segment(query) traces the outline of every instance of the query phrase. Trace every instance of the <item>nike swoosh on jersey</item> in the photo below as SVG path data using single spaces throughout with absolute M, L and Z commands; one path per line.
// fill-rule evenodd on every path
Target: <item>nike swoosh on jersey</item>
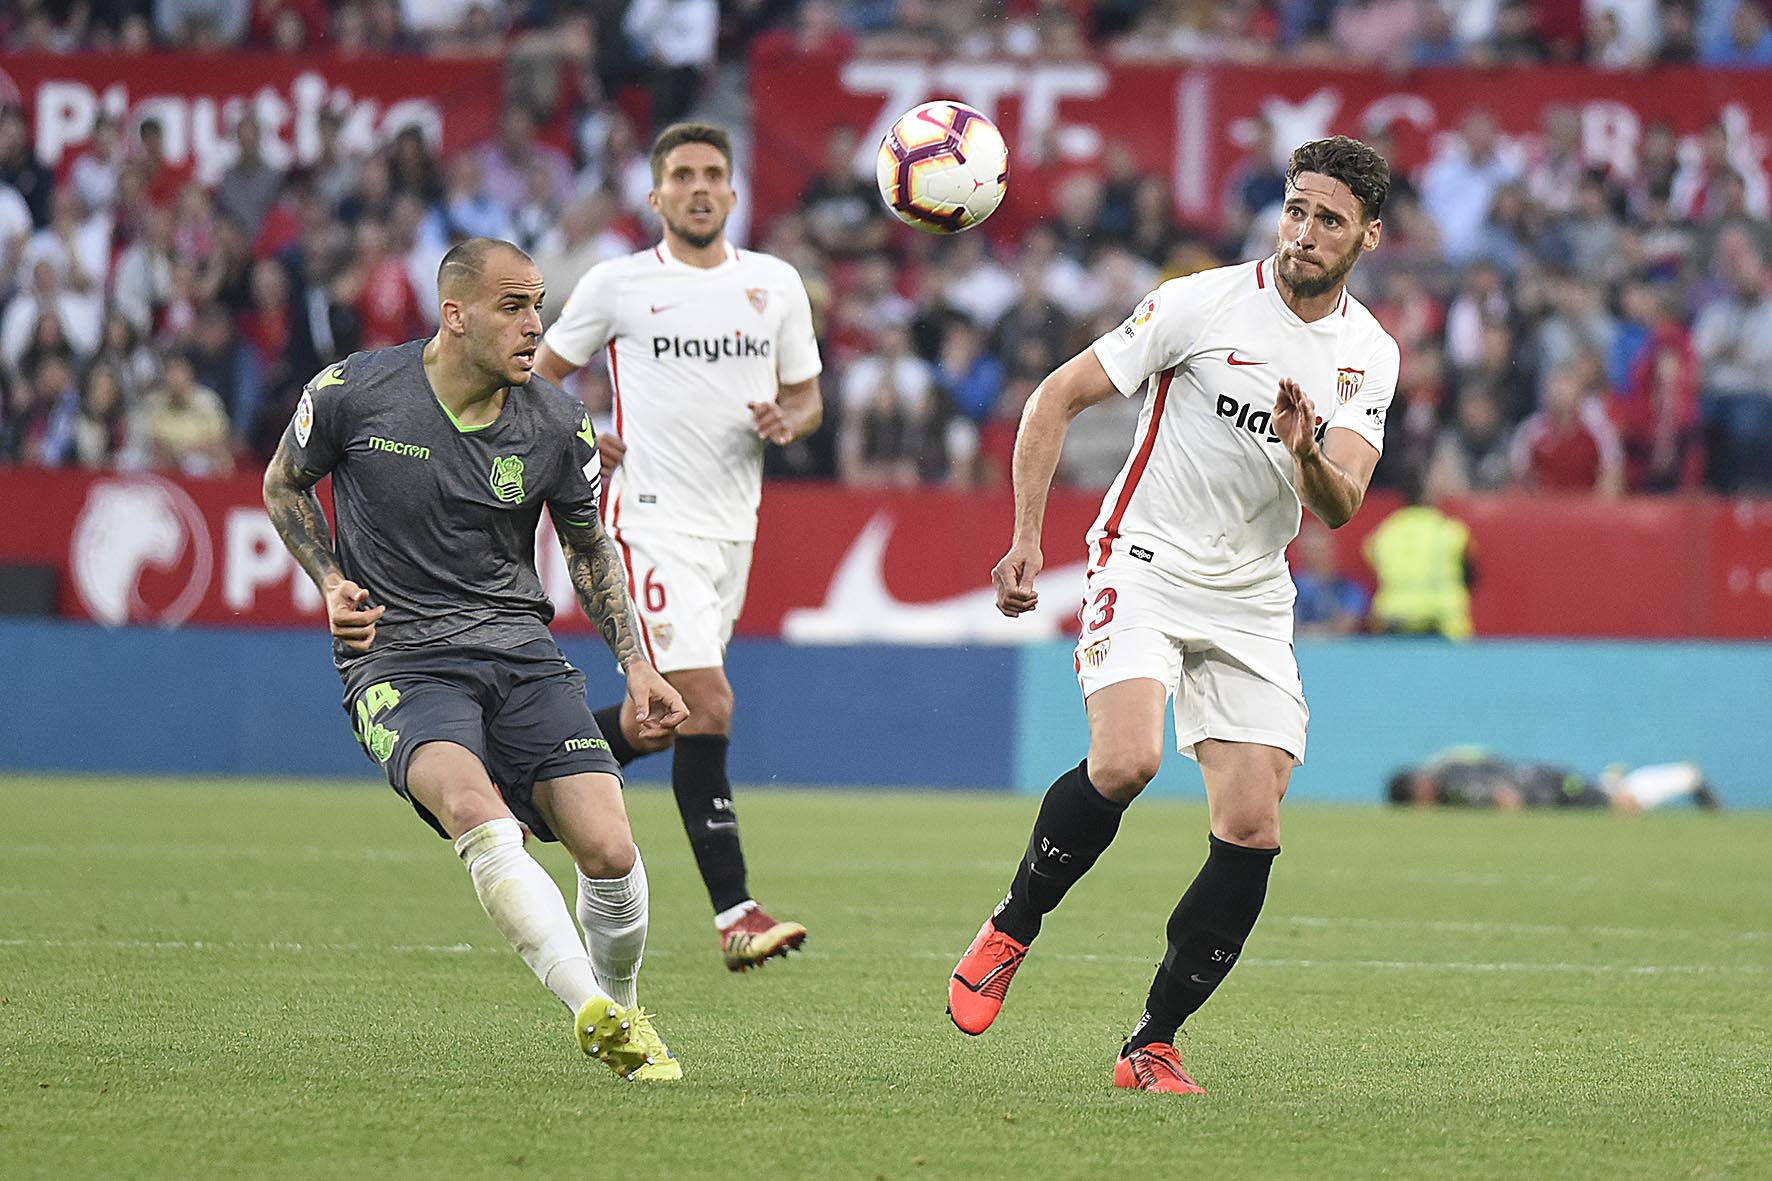
M 1234 366 L 1255 366 L 1268 364 L 1264 361 L 1239 360 L 1233 350 L 1227 358 L 1227 364 Z
M 649 305 L 651 314 L 658 314 L 671 309 L 677 305 Z

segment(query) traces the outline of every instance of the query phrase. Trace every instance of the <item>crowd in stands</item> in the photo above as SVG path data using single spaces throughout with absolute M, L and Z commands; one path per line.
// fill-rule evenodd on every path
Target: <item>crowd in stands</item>
M 688 112 L 722 117 L 707 88 L 761 38 L 787 54 L 944 48 L 948 52 L 1441 64 L 1581 59 L 1618 69 L 1660 60 L 1772 65 L 1772 36 L 1758 1 L 1281 0 L 1222 3 L 1053 0 L 639 0 L 576 4 L 479 0 L 19 0 L 0 21 L 7 51 L 243 47 L 351 53 L 506 54 L 507 100 L 491 139 L 446 158 L 414 127 L 381 144 L 352 141 L 336 113 L 321 118 L 319 158 L 287 170 L 268 161 L 249 113 L 233 123 L 234 161 L 210 185 L 167 156 L 156 121 L 103 122 L 88 145 L 51 172 L 38 162 L 17 98 L 0 93 L 0 462 L 221 472 L 261 462 L 282 431 L 302 382 L 339 356 L 424 335 L 433 327 L 435 266 L 452 241 L 479 233 L 514 239 L 537 257 L 557 305 L 589 264 L 653 242 L 646 147 L 655 128 Z M 1398 490 L 1582 489 L 1597 494 L 1772 490 L 1772 202 L 1763 159 L 1722 121 L 1686 148 L 1666 125 L 1646 127 L 1634 171 L 1610 172 L 1583 161 L 1576 112 L 1551 107 L 1536 135 L 1507 137 L 1480 111 L 1447 133 L 1426 165 L 1395 179 L 1383 246 L 1356 271 L 1355 290 L 1401 343 L 1404 365 L 1377 480 Z M 937 239 L 901 227 L 880 205 L 856 129 L 838 129 L 795 209 L 738 232 L 797 265 L 812 291 L 826 365 L 827 428 L 768 459 L 775 473 L 880 485 L 1002 486 L 1020 407 L 1049 369 L 1119 322 L 1162 279 L 1271 252 L 1285 153 L 1260 142 L 1223 184 L 1222 216 L 1209 225 L 1182 225 L 1165 179 L 1140 173 L 1123 151 L 1054 188 L 1043 221 Z M 1059 474 L 1078 486 L 1105 486 L 1126 456 L 1139 406 L 1118 398 L 1077 420 Z M 608 385 L 593 365 L 574 388 L 595 411 L 607 409 Z

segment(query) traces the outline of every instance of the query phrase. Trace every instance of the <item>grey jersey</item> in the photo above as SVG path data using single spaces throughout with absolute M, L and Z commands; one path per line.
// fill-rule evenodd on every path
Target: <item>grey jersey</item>
M 544 503 L 557 521 L 588 525 L 598 515 L 599 475 L 595 437 L 583 405 L 540 377 L 511 389 L 499 418 L 484 427 L 461 429 L 435 396 L 423 367 L 423 341 L 356 354 L 316 375 L 305 388 L 283 442 L 307 471 L 332 474 L 336 558 L 345 576 L 368 590 L 370 605 L 386 605 L 370 654 L 438 645 L 475 645 L 506 649 L 545 636 L 554 613 L 535 568 L 535 536 Z M 335 646 L 335 659 L 341 667 L 360 656 Z

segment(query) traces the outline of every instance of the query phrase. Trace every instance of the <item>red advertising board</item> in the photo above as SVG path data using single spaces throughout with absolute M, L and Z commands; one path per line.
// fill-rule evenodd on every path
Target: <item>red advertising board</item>
M 1489 111 L 1514 145 L 1529 153 L 1536 147 L 1543 113 L 1554 104 L 1577 109 L 1586 163 L 1631 176 L 1645 126 L 1662 119 L 1687 140 L 1683 151 L 1696 152 L 1695 134 L 1718 119 L 1728 128 L 1733 163 L 1749 177 L 1750 191 L 1764 193 L 1772 118 L 1772 90 L 1759 72 L 1670 67 L 1644 71 L 1599 70 L 1576 66 L 1486 70 L 1432 69 L 1399 74 L 1382 71 L 1175 63 L 1131 65 L 1084 60 L 911 59 L 808 57 L 773 50 L 753 55 L 751 84 L 758 135 L 753 188 L 760 222 L 793 205 L 821 164 L 824 139 L 838 125 L 856 128 L 869 154 L 896 115 L 934 97 L 955 98 L 979 108 L 1002 125 L 1011 148 L 1011 182 L 1000 217 L 1010 228 L 1046 214 L 1053 178 L 1075 168 L 1100 167 L 1111 147 L 1129 149 L 1141 170 L 1169 178 L 1179 213 L 1196 224 L 1215 225 L 1226 178 L 1250 153 L 1259 120 L 1271 124 L 1279 150 L 1326 134 L 1368 135 L 1375 126 L 1390 126 L 1397 141 L 1394 165 L 1408 172 L 1425 162 L 1467 113 Z
M 994 612 L 989 572 L 1005 546 L 1011 516 L 1008 495 L 931 491 L 884 492 L 800 484 L 774 484 L 766 492 L 742 633 L 810 642 L 989 643 L 1049 638 L 1068 633 L 1080 598 L 1084 532 L 1099 506 L 1099 494 L 1058 490 L 1048 510 L 1041 611 L 1012 623 Z M 1515 496 L 1466 499 L 1452 508 L 1472 526 L 1481 578 L 1474 601 L 1479 635 L 1725 637 L 1772 639 L 1772 501 L 1730 502 L 1712 498 L 1596 500 Z M 148 475 L 34 471 L 0 468 L 0 562 L 51 566 L 58 571 L 60 613 L 110 624 L 319 625 L 320 598 L 283 548 L 261 505 L 257 479 L 188 480 Z M 546 524 L 539 539 L 540 570 L 564 630 L 588 630 Z M 1397 502 L 1375 494 L 1352 525 L 1336 533 L 1347 571 L 1364 573 L 1358 542 Z
M 319 152 L 319 112 L 330 107 L 344 114 L 342 136 L 346 144 L 366 151 L 405 126 L 417 126 L 446 153 L 491 137 L 502 97 L 503 63 L 498 58 L 434 60 L 412 57 L 337 58 L 330 56 L 232 52 L 225 54 L 136 54 L 8 55 L 0 59 L 0 99 L 21 102 L 31 126 L 33 144 L 41 162 L 55 169 L 89 142 L 101 112 L 119 117 L 130 130 L 144 118 L 158 118 L 164 129 L 167 155 L 174 165 L 192 164 L 199 179 L 211 184 L 232 161 L 235 147 L 230 130 L 239 113 L 249 108 L 258 116 L 266 159 L 279 168 L 312 162 Z

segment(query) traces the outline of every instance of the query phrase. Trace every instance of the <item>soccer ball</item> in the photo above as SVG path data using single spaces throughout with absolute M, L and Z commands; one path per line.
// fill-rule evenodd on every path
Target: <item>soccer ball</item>
M 936 234 L 953 234 L 980 224 L 998 207 L 1006 191 L 1008 164 L 1007 146 L 999 129 L 978 110 L 948 99 L 919 105 L 896 120 L 886 134 L 877 154 L 877 182 L 884 201 L 896 216 L 913 227 Z

